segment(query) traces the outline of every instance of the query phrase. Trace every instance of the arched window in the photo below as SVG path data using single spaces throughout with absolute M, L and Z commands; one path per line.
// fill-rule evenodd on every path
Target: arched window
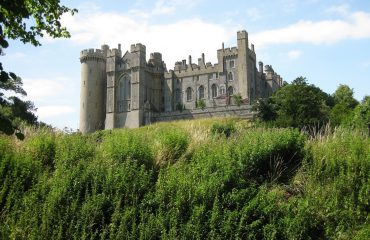
M 125 76 L 121 78 L 119 86 L 119 94 L 120 100 L 130 100 L 131 98 L 131 85 L 130 80 L 128 76 Z
M 219 91 L 220 95 L 225 95 L 225 86 L 220 86 L 220 87 Z
M 228 74 L 228 80 L 231 81 L 233 80 L 233 74 L 234 73 L 230 72 Z
M 175 100 L 177 103 L 181 102 L 181 93 L 180 89 L 176 89 L 175 92 Z
M 213 98 L 217 97 L 217 88 L 216 84 L 213 84 L 211 88 L 212 95 L 212 99 Z
M 229 86 L 228 89 L 228 95 L 230 96 L 234 94 L 234 91 L 232 86 Z
M 199 99 L 204 99 L 204 88 L 205 87 L 201 86 L 199 88 Z
M 191 101 L 192 99 L 192 90 L 189 86 L 186 91 L 187 101 Z

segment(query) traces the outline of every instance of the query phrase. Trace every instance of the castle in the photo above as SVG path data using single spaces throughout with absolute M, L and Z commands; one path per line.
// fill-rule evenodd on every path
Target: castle
M 162 59 L 161 53 L 155 52 L 150 54 L 150 59 L 146 62 L 146 49 L 145 45 L 138 43 L 131 46 L 130 52 L 126 51 L 122 56 L 120 43 L 117 49 L 109 49 L 109 45 L 104 45 L 99 49 L 90 49 L 81 51 L 80 57 L 81 67 L 80 122 L 80 132 L 87 133 L 102 129 L 109 129 L 127 127 L 138 127 L 156 121 L 183 118 L 190 118 L 198 114 L 224 114 L 231 115 L 250 111 L 250 104 L 258 98 L 264 98 L 269 96 L 283 84 L 282 78 L 276 74 L 270 65 L 263 66 L 261 61 L 256 69 L 256 54 L 252 43 L 249 49 L 248 33 L 244 30 L 237 32 L 237 47 L 225 48 L 223 43 L 221 49 L 217 50 L 218 63 L 213 65 L 209 62 L 205 62 L 204 54 L 194 64 L 191 56 L 186 60 L 176 62 L 173 70 L 167 70 L 166 66 Z

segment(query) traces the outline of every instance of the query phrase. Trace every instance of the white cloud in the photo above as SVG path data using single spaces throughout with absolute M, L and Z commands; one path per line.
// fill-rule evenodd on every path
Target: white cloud
M 122 43 L 123 50 L 129 50 L 131 44 L 142 42 L 147 48 L 147 58 L 151 52 L 161 52 L 168 68 L 172 68 L 175 61 L 187 58 L 190 53 L 193 57 L 194 61 L 204 52 L 206 55 L 206 61 L 215 62 L 217 54 L 215 50 L 221 48 L 221 42 L 227 42 L 232 38 L 236 38 L 236 29 L 229 29 L 225 26 L 207 22 L 197 18 L 188 19 L 166 24 L 158 24 L 154 25 L 144 19 L 139 20 L 127 15 L 112 13 L 104 13 L 99 12 L 92 14 L 69 16 L 64 16 L 63 23 L 71 33 L 72 36 L 70 40 L 87 48 L 101 45 L 105 43 L 109 44 L 112 48 L 116 47 L 118 43 Z
M 41 101 L 48 97 L 50 97 L 58 95 L 64 92 L 65 86 L 61 83 L 66 81 L 66 79 L 64 78 L 57 78 L 52 80 L 48 79 L 38 79 L 26 78 L 24 79 L 23 80 L 23 87 L 27 93 L 27 97 L 33 101 Z
M 46 106 L 38 107 L 37 111 L 37 115 L 38 115 L 40 119 L 42 119 L 59 116 L 68 114 L 75 113 L 75 109 L 69 106 L 63 105 L 50 105 Z
M 351 39 L 370 38 L 370 13 L 360 12 L 350 13 L 344 20 L 325 20 L 316 22 L 312 21 L 302 20 L 296 23 L 286 27 L 278 29 L 265 31 L 252 35 L 251 34 L 252 39 L 256 44 L 259 47 L 272 44 L 306 43 L 321 44 L 330 44 L 347 39 Z
M 287 54 L 290 59 L 296 59 L 300 57 L 302 53 L 301 51 L 297 50 L 291 50 L 293 51 L 289 51 L 288 54 Z

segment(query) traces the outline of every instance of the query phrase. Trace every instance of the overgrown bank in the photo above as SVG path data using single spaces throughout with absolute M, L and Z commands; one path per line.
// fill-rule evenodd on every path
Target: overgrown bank
M 293 129 L 269 129 L 254 127 L 251 123 L 234 119 L 217 119 L 213 120 L 187 121 L 159 124 L 132 130 L 122 130 L 99 132 L 88 136 L 57 134 L 46 131 L 33 132 L 22 142 L 8 136 L 0 136 L 0 239 L 158 239 L 194 238 L 199 239 L 294 239 L 351 238 L 364 239 L 370 234 L 370 141 L 366 133 L 339 128 L 323 133 L 311 138 Z

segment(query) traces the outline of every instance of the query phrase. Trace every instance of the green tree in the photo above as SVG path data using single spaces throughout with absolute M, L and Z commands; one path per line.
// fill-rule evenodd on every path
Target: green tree
M 284 126 L 303 127 L 309 125 L 326 123 L 328 116 L 329 108 L 327 105 L 328 99 L 328 95 L 319 88 L 311 84 L 308 84 L 305 77 L 298 77 L 290 84 L 285 85 L 274 93 L 271 97 L 270 101 L 273 106 L 273 110 L 276 114 L 276 122 Z
M 357 106 L 354 110 L 354 115 L 353 119 L 354 125 L 360 127 L 364 127 L 368 128 L 370 134 L 370 96 L 365 96 L 361 103 L 362 104 L 357 105 Z
M 351 124 L 353 118 L 354 112 L 354 108 L 358 105 L 358 101 L 353 97 L 353 89 L 346 85 L 340 84 L 334 94 L 332 96 L 334 100 L 334 105 L 330 113 L 330 120 L 331 124 L 335 125 L 339 125 L 342 124 L 347 125 Z
M 69 32 L 60 23 L 61 16 L 66 13 L 74 14 L 78 10 L 61 5 L 59 0 L 2 0 L 0 4 L 0 55 L 4 55 L 4 49 L 9 47 L 8 39 L 19 40 L 24 43 L 29 43 L 35 46 L 41 46 L 39 39 L 46 34 L 54 38 L 66 37 L 70 36 Z M 14 120 L 19 118 L 31 123 L 35 120 L 31 113 L 35 109 L 32 103 L 28 101 L 25 102 L 18 98 L 5 98 L 5 92 L 9 91 L 23 95 L 27 95 L 23 89 L 21 79 L 11 72 L 5 71 L 1 62 L 0 63 L 0 131 L 10 135 L 16 132 L 18 137 L 24 136 L 20 132 Z
M 337 89 L 333 95 L 334 100 L 335 104 L 343 104 L 347 107 L 353 109 L 358 105 L 358 102 L 353 96 L 354 93 L 352 89 L 347 85 L 340 84 Z

